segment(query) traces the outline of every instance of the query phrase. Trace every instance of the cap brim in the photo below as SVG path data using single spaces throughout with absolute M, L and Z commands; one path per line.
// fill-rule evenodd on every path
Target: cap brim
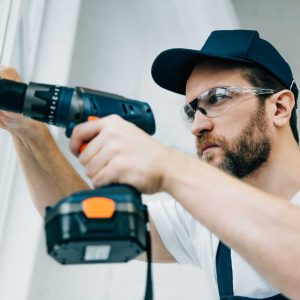
M 196 65 L 209 58 L 217 58 L 247 63 L 251 63 L 250 61 L 242 58 L 231 57 L 225 56 L 217 55 L 213 53 L 205 53 L 200 50 L 184 49 L 178 48 L 170 49 L 163 52 L 157 56 L 153 63 L 151 71 L 153 79 L 157 84 L 163 88 L 176 93 L 180 94 L 185 95 L 186 88 L 186 84 L 187 80 L 191 73 L 193 69 Z

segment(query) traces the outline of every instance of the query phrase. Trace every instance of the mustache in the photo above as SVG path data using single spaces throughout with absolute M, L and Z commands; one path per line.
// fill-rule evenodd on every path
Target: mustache
M 223 147 L 227 145 L 227 143 L 224 137 L 218 137 L 213 135 L 209 133 L 204 133 L 200 136 L 196 137 L 196 141 L 195 139 L 196 145 L 197 155 L 200 156 L 202 156 L 202 149 L 204 145 L 211 144 Z

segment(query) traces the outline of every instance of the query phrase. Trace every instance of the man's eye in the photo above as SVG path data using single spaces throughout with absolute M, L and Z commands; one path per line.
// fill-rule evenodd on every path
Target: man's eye
M 207 104 L 213 105 L 216 104 L 220 104 L 224 102 L 225 101 L 230 98 L 229 96 L 222 94 L 217 94 L 210 96 L 207 102 Z

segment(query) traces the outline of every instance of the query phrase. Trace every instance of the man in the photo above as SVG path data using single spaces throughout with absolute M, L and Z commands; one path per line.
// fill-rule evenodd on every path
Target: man
M 290 116 L 294 103 L 293 93 L 286 88 L 278 92 L 267 86 L 262 90 L 248 90 L 253 86 L 241 70 L 242 66 L 229 66 L 227 61 L 206 60 L 198 66 L 200 61 L 194 61 L 187 79 L 187 102 L 192 102 L 199 94 L 203 95 L 196 102 L 197 111 L 192 115 L 193 103 L 185 107 L 190 117 L 195 118 L 192 129 L 197 139 L 199 157 L 250 184 L 244 184 L 204 162 L 193 159 L 157 143 L 131 124 L 113 116 L 78 126 L 75 130 L 71 146 L 73 152 L 78 154 L 79 145 L 84 141 L 94 138 L 80 157 L 80 161 L 86 166 L 86 172 L 97 186 L 115 182 L 124 182 L 132 184 L 145 193 L 152 193 L 162 190 L 170 193 L 186 210 L 178 205 L 157 204 L 150 208 L 150 213 L 155 222 L 151 221 L 151 234 L 154 246 L 154 261 L 174 261 L 174 256 L 179 262 L 199 264 L 204 268 L 217 295 L 215 259 L 219 242 L 198 220 L 241 253 L 273 283 L 295 299 L 299 294 L 298 281 L 300 268 L 291 269 L 299 252 L 299 211 L 292 205 L 282 199 L 289 199 L 300 189 L 298 160 L 299 151 L 289 125 Z M 11 114 L 1 113 L 1 125 L 12 133 L 36 206 L 42 213 L 43 207 L 70 193 L 87 187 L 59 152 L 44 125 Z M 233 283 L 229 282 L 236 295 L 262 298 L 275 295 L 279 292 L 263 281 L 255 271 L 232 250 L 231 255 L 233 266 Z M 212 111 L 210 104 L 226 101 L 227 97 L 237 100 L 236 104 L 218 116 L 209 116 Z M 208 89 L 225 86 L 249 88 L 217 91 L 209 90 L 215 98 L 207 101 L 203 94 Z M 267 92 L 267 99 L 260 104 L 255 94 L 259 91 Z M 244 151 L 245 147 L 239 147 L 241 141 L 247 146 L 246 161 L 240 160 L 239 151 Z M 162 231 L 163 224 L 167 228 L 176 228 L 176 233 Z M 228 256 L 228 248 L 222 246 L 220 253 Z M 282 255 L 282 250 L 289 249 L 289 255 Z M 159 229 L 163 243 L 157 233 L 155 224 Z M 247 166 L 242 173 L 240 165 Z M 249 124 L 253 124 L 253 131 L 249 130 Z M 251 145 L 255 145 L 255 152 L 251 151 Z M 257 152 L 261 163 L 257 164 Z M 278 222 L 280 213 L 284 217 Z M 281 233 L 286 235 L 279 240 Z M 247 32 L 239 31 L 242 36 Z M 269 131 L 261 130 L 265 126 Z M 260 190 L 268 191 L 272 196 Z M 169 213 L 171 218 L 165 217 Z
M 185 113 L 196 139 L 197 153 L 201 159 L 218 168 L 265 192 L 300 205 L 300 152 L 298 146 L 298 134 L 296 124 L 295 103 L 298 93 L 290 68 L 274 47 L 260 38 L 257 32 L 236 30 L 232 31 L 217 31 L 212 33 L 201 50 L 173 49 L 161 53 L 153 64 L 152 75 L 159 85 L 169 90 L 186 95 Z M 274 197 L 271 220 L 259 212 L 254 204 L 266 195 L 247 186 L 236 192 L 236 182 L 230 177 L 220 179 L 219 172 L 206 164 L 194 161 L 155 143 L 129 124 L 111 118 L 80 125 L 74 132 L 71 145 L 72 152 L 77 155 L 80 143 L 95 137 L 79 158 L 96 187 L 115 182 L 128 183 L 147 193 L 167 191 L 182 205 L 157 202 L 149 206 L 150 214 L 165 246 L 166 258 L 170 253 L 178 263 L 190 263 L 202 267 L 215 291 L 219 290 L 220 296 L 240 296 L 255 299 L 283 299 L 275 289 L 267 283 L 235 252 L 228 249 L 198 221 L 207 226 L 222 237 L 228 229 L 226 242 L 230 244 L 238 237 L 244 244 L 237 247 L 243 253 L 263 249 L 263 259 L 267 259 L 265 253 L 280 265 L 291 260 L 282 254 L 282 248 L 273 249 L 277 242 L 265 239 L 264 232 L 254 226 L 260 221 L 265 227 L 276 226 L 272 234 L 279 234 L 276 223 L 280 222 L 280 202 Z M 291 276 L 295 280 L 299 274 L 299 267 L 286 270 L 280 286 L 285 290 L 291 283 Z M 288 239 L 295 238 L 295 230 Z M 299 252 L 299 242 L 294 241 Z M 252 261 L 253 254 L 249 254 L 248 259 Z

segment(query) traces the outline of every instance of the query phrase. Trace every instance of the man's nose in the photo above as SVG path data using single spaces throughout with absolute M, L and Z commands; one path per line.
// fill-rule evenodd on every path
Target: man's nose
M 213 123 L 211 119 L 202 113 L 201 111 L 197 110 L 195 114 L 195 117 L 192 126 L 191 133 L 196 136 L 198 136 L 202 133 L 206 131 L 212 131 L 213 127 Z

